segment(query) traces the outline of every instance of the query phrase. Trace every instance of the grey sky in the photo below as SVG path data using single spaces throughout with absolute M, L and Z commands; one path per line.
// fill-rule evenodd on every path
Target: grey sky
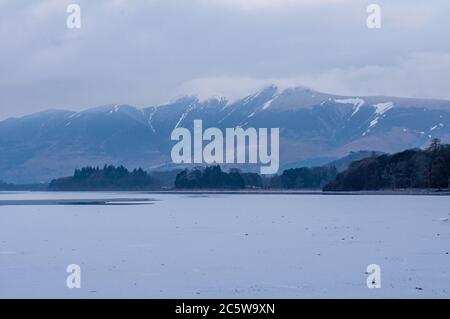
M 446 0 L 421 1 L 416 0 L 142 0 L 0 0 L 0 119 L 52 108 L 79 110 L 94 106 L 112 103 L 127 103 L 143 107 L 165 102 L 185 93 L 195 93 L 201 96 L 224 95 L 231 99 L 270 83 L 285 85 L 303 85 L 332 93 L 359 95 L 391 95 L 450 99 L 450 43 L 448 34 L 450 30 L 450 2 Z M 382 27 L 379 31 L 366 28 L 366 8 L 373 2 L 382 6 Z M 82 11 L 82 28 L 77 30 L 66 29 L 67 5 L 71 3 L 80 3 Z

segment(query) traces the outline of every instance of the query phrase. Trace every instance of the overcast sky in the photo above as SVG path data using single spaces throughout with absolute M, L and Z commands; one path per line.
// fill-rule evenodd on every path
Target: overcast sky
M 125 103 L 143 107 L 166 102 L 185 93 L 197 94 L 201 97 L 223 95 L 232 99 L 271 83 L 287 86 L 302 85 L 326 92 L 351 95 L 390 95 L 450 99 L 450 0 L 440 0 L 214 0 L 0 0 L 0 119 L 52 108 L 80 110 L 95 106 L 113 103 Z M 380 4 L 382 9 L 382 28 L 376 30 L 366 28 L 367 6 L 372 3 Z M 81 7 L 81 30 L 66 28 L 67 6 L 77 2 Z

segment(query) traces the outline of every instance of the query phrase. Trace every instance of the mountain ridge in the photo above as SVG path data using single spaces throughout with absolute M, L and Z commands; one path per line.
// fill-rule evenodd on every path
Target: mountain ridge
M 390 153 L 408 148 L 427 146 L 432 138 L 438 137 L 444 142 L 450 141 L 450 101 L 441 100 L 386 97 L 343 96 L 323 93 L 304 87 L 281 89 L 273 85 L 232 102 L 222 97 L 202 100 L 194 96 L 185 96 L 163 105 L 140 108 L 125 104 L 109 104 L 78 112 L 65 110 L 49 110 L 17 118 L 11 118 L 0 122 L 0 179 L 10 182 L 39 182 L 70 174 L 73 169 L 89 165 L 102 165 L 107 164 L 149 168 L 170 164 L 170 150 L 174 143 L 170 139 L 171 131 L 178 126 L 192 129 L 194 119 L 203 119 L 203 127 L 217 127 L 221 129 L 238 126 L 247 127 L 280 127 L 280 160 L 282 165 L 294 162 L 322 158 L 340 158 L 353 151 L 370 150 Z

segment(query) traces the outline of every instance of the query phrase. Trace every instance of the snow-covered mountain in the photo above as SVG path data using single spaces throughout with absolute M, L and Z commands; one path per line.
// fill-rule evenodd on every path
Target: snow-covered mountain
M 450 101 L 387 97 L 337 96 L 300 87 L 281 90 L 274 86 L 270 86 L 237 101 L 230 102 L 225 98 L 215 98 L 200 100 L 194 96 L 186 96 L 168 104 L 140 109 L 129 105 L 108 105 L 79 112 L 52 110 L 0 122 L 0 180 L 11 182 L 26 182 L 47 181 L 52 178 L 71 174 L 74 168 L 86 165 L 122 164 L 131 168 L 139 166 L 145 168 L 170 167 L 170 151 L 174 143 L 170 139 L 171 131 L 177 127 L 192 128 L 194 119 L 203 119 L 203 127 L 251 127 L 280 128 L 280 160 L 282 165 L 321 158 L 335 158 L 347 155 L 350 151 L 369 150 L 392 152 L 413 147 L 425 147 L 433 137 L 439 137 L 445 142 L 450 142 Z

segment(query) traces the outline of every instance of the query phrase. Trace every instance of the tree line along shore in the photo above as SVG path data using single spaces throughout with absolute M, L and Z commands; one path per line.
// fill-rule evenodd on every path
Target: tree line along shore
M 303 167 L 284 170 L 281 174 L 268 176 L 245 172 L 233 168 L 225 171 L 218 165 L 163 172 L 147 172 L 140 168 L 131 171 L 122 166 L 86 167 L 75 170 L 73 176 L 56 179 L 47 184 L 17 185 L 0 182 L 0 190 L 7 191 L 20 191 L 24 190 L 37 191 L 183 191 L 210 190 L 259 192 L 317 190 L 328 192 L 363 192 L 382 191 L 386 193 L 399 190 L 405 192 L 414 190 L 419 193 L 423 193 L 427 190 L 442 190 L 449 189 L 450 175 L 450 145 L 441 144 L 439 140 L 435 138 L 427 149 L 410 149 L 394 154 L 378 154 L 374 152 L 370 156 L 363 159 L 351 162 L 347 169 L 340 172 L 332 165 L 326 165 L 318 167 Z

